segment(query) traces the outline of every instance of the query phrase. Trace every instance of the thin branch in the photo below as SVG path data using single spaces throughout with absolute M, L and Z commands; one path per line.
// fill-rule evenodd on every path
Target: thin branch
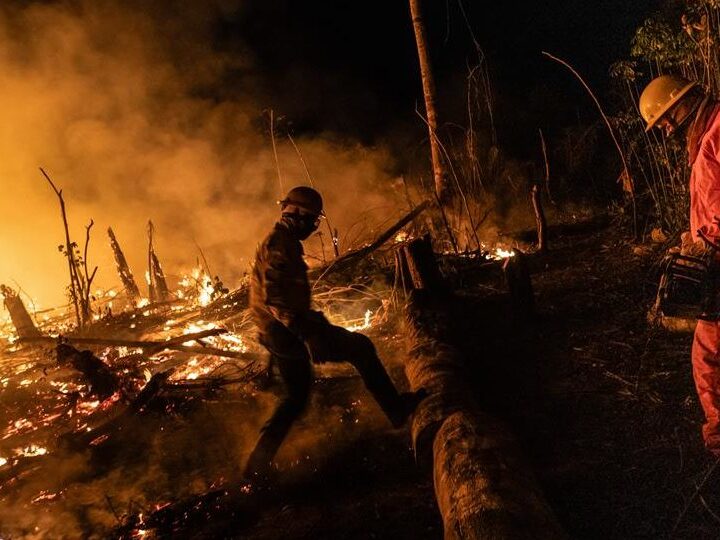
M 541 51 L 543 55 L 559 63 L 564 66 L 577 78 L 593 100 L 599 112 L 605 123 L 616 148 L 622 163 L 623 169 L 623 178 L 627 180 L 627 184 L 630 188 L 629 193 L 632 201 L 634 217 L 634 232 L 637 237 L 637 221 L 635 204 L 634 185 L 633 179 L 627 164 L 624 153 L 616 136 L 613 128 L 599 101 L 589 86 L 578 72 L 567 62 L 545 51 Z
M 281 175 L 278 156 L 277 151 L 275 140 L 274 129 L 274 112 L 271 108 L 269 112 L 270 118 L 270 134 L 276 168 L 277 174 L 280 190 L 280 197 L 283 197 L 285 192 Z
M 58 189 L 50 177 L 42 167 L 38 168 L 46 179 L 57 196 L 59 200 L 64 228 L 66 243 L 66 256 L 68 260 L 69 273 L 70 277 L 70 289 L 71 299 L 75 310 L 76 320 L 78 328 L 82 328 L 83 322 L 80 309 L 78 296 L 79 292 L 79 280 L 76 267 L 73 246 L 70 237 L 64 198 L 63 199 L 62 189 Z

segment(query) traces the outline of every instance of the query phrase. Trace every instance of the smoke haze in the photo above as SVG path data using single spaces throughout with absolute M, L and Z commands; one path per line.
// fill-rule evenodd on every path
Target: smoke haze
M 217 26 L 224 18 L 240 16 L 242 2 L 88 1 L 71 2 L 34 2 L 0 7 L 0 201 L 0 282 L 21 286 L 43 306 L 63 302 L 67 268 L 56 247 L 64 241 L 57 198 L 37 169 L 44 166 L 58 186 L 64 189 L 73 238 L 82 242 L 89 219 L 95 219 L 89 259 L 100 267 L 96 284 L 107 287 L 118 284 L 105 230 L 112 225 L 139 282 L 144 272 L 147 219 L 152 218 L 156 227 L 156 246 L 167 274 L 176 275 L 196 263 L 195 241 L 203 248 L 213 271 L 231 285 L 247 270 L 255 245 L 275 219 L 280 192 L 265 111 L 272 108 L 282 116 L 282 104 L 264 103 L 256 94 L 256 74 L 260 71 L 238 37 L 217 45 Z M 295 139 L 339 232 L 366 230 L 399 210 L 389 193 L 392 183 L 389 153 L 328 135 Z M 295 184 L 307 184 L 305 170 L 281 128 L 276 133 L 281 173 L 285 189 Z

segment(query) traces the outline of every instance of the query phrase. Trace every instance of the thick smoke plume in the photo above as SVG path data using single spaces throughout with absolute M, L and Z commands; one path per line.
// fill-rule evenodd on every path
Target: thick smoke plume
M 256 244 L 275 218 L 280 190 L 268 130 L 266 110 L 282 116 L 282 104 L 266 103 L 256 95 L 254 82 L 263 70 L 242 47 L 242 36 L 218 39 L 218 28 L 224 20 L 242 16 L 242 3 L 229 0 L 213 2 L 84 1 L 72 2 L 28 2 L 0 5 L 0 207 L 0 282 L 18 283 L 43 306 L 63 302 L 66 266 L 56 248 L 64 240 L 57 200 L 37 169 L 43 165 L 65 192 L 74 237 L 81 241 L 90 218 L 96 221 L 89 255 L 100 268 L 97 284 L 105 287 L 118 284 L 104 229 L 112 225 L 138 279 L 144 274 L 147 220 L 152 217 L 157 231 L 156 246 L 170 276 L 196 263 L 196 243 L 203 248 L 213 270 L 231 286 L 247 269 Z M 397 210 L 389 191 L 391 184 L 388 153 L 327 135 L 305 138 L 300 134 L 294 138 L 320 191 L 326 196 L 328 212 L 340 232 L 368 230 Z M 303 165 L 282 130 L 277 130 L 278 153 L 284 188 L 308 183 Z

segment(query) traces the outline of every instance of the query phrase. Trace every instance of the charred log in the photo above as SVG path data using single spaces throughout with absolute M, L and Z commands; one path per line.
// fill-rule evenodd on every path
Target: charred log
M 34 323 L 19 295 L 12 289 L 4 285 L 0 285 L 0 294 L 3 298 L 4 305 L 9 312 L 10 316 L 19 338 L 29 338 L 41 335 Z
M 140 291 L 123 253 L 112 229 L 109 227 L 107 232 L 110 240 L 110 245 L 113 251 L 114 257 L 116 262 L 118 274 L 122 282 L 129 301 L 135 305 L 141 298 Z

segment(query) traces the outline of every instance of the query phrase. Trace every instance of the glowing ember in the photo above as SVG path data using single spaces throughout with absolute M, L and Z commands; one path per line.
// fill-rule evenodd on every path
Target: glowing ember
M 0 467 L 4 466 L 9 461 L 6 458 L 0 457 Z

